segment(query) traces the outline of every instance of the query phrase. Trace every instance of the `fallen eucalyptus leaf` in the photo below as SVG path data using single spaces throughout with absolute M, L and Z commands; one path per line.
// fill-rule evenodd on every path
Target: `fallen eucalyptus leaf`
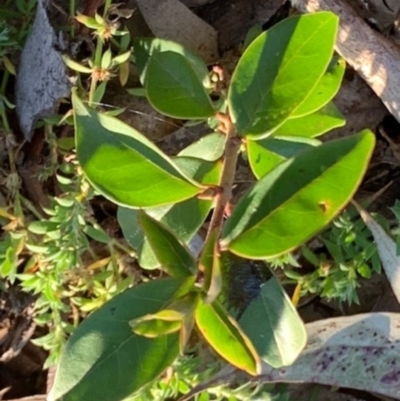
M 365 314 L 328 319 L 306 324 L 306 328 L 308 340 L 305 349 L 292 366 L 276 369 L 269 365 L 263 363 L 261 375 L 256 378 L 257 382 L 268 383 L 275 382 L 312 383 L 338 387 L 345 387 L 374 393 L 400 400 L 400 314 L 394 313 L 369 313 Z M 199 385 L 179 401 L 187 401 L 196 394 L 208 388 L 232 382 L 241 373 L 231 366 L 227 366 L 206 382 Z
M 193 13 L 183 4 L 177 0 L 136 0 L 137 5 L 148 25 L 156 37 L 175 41 L 181 44 L 200 55 L 203 59 L 209 62 L 215 61 L 218 56 L 217 39 L 217 31 L 212 27 Z
M 333 386 L 351 388 L 371 392 L 398 399 L 400 398 L 400 315 L 395 313 L 370 313 L 346 317 L 335 318 L 314 322 L 306 325 L 308 340 L 305 350 L 293 365 L 279 369 L 275 369 L 264 363 L 262 373 L 259 379 L 263 382 L 307 382 L 318 383 Z

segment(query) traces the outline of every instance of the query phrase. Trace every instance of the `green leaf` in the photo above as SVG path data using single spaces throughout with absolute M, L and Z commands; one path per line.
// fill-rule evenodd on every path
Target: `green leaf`
M 181 151 L 177 156 L 193 157 L 200 158 L 207 161 L 216 161 L 222 157 L 224 149 L 225 142 L 226 136 L 220 133 L 216 132 L 215 133 L 209 134 L 201 138 Z
M 367 279 L 371 278 L 372 272 L 371 273 L 371 268 L 365 263 L 364 263 L 357 267 L 357 271 L 362 277 Z
M 222 289 L 221 261 L 218 244 L 219 236 L 219 229 L 215 228 L 208 237 L 204 245 L 199 261 L 199 268 L 204 274 L 204 289 L 207 294 L 205 302 L 209 303 L 213 302 L 219 295 Z
M 151 338 L 177 331 L 183 329 L 183 325 L 189 320 L 193 321 L 193 314 L 198 301 L 199 296 L 198 292 L 190 292 L 178 299 L 177 299 L 163 309 L 156 313 L 147 315 L 130 321 L 129 323 L 135 333 Z M 187 341 L 184 337 L 183 339 L 186 342 L 180 346 L 185 346 Z M 188 331 L 191 330 L 189 326 Z
M 203 303 L 199 303 L 196 309 L 195 316 L 196 325 L 205 339 L 217 353 L 233 365 L 243 370 L 252 375 L 256 375 L 260 373 L 261 366 L 259 357 L 251 342 L 243 332 L 233 318 L 229 316 L 227 312 L 217 300 L 211 304 Z
M 91 183 L 99 192 L 112 201 L 118 204 L 135 208 L 157 206 L 181 201 L 190 198 L 203 191 L 201 185 L 184 175 L 173 162 L 154 145 L 142 135 L 132 128 L 115 118 L 97 112 L 84 106 L 74 92 L 72 97 L 73 101 L 77 153 L 79 161 L 86 176 Z
M 178 356 L 179 348 L 179 333 L 162 336 L 154 339 L 150 339 L 134 334 L 129 325 L 130 321 L 138 317 L 157 312 L 177 296 L 191 287 L 192 283 L 182 279 L 167 278 L 151 281 L 128 290 L 116 296 L 102 307 L 85 319 L 69 339 L 63 350 L 55 378 L 54 384 L 49 396 L 49 401 L 76 401 L 80 400 L 113 401 L 119 401 L 138 391 L 145 385 L 159 376 L 174 360 Z
M 125 52 L 120 54 L 112 59 L 112 66 L 114 66 L 122 64 L 129 60 L 131 54 L 131 50 L 129 50 Z
M 94 227 L 88 224 L 87 223 L 83 229 L 83 232 L 91 238 L 95 240 L 96 241 L 106 244 L 110 244 L 111 240 L 112 241 L 110 237 L 104 230 L 99 227 Z
M 134 41 L 134 49 L 136 60 L 136 65 L 140 72 L 140 78 L 142 85 L 145 85 L 149 61 L 152 55 L 158 52 L 173 52 L 182 55 L 190 63 L 199 79 L 205 86 L 209 87 L 210 85 L 209 73 L 206 65 L 200 57 L 180 44 L 172 41 L 156 38 L 136 38 Z
M 85 66 L 69 58 L 68 56 L 64 55 L 63 58 L 63 60 L 68 67 L 73 70 L 82 73 L 86 73 L 91 74 L 92 72 L 92 68 Z
M 157 259 L 161 265 L 162 270 L 173 277 L 188 277 L 196 272 L 196 263 L 188 248 L 182 243 L 178 239 L 174 234 L 161 223 L 147 215 L 142 211 L 138 211 L 138 221 Z
M 219 185 L 221 177 L 222 169 L 222 160 L 218 160 L 214 162 L 209 161 L 198 158 L 192 157 L 187 157 L 180 156 L 172 158 L 172 159 L 177 166 L 188 176 L 204 185 Z
M 103 54 L 101 62 L 101 68 L 104 70 L 108 69 L 111 65 L 112 58 L 112 54 L 110 49 L 107 49 Z
M 247 155 L 252 171 L 258 180 L 260 179 L 278 165 L 289 158 L 297 155 L 313 146 L 317 146 L 321 143 L 318 140 L 300 137 L 270 137 L 256 141 L 247 140 L 246 145 Z
M 189 61 L 183 56 L 178 53 L 170 52 L 156 52 L 151 57 L 148 65 L 145 86 L 148 99 L 151 104 L 156 110 L 165 115 L 176 118 L 187 119 L 204 119 L 213 116 L 215 112 L 209 96 Z
M 266 175 L 241 199 L 223 228 L 221 247 L 243 257 L 259 259 L 280 255 L 296 248 L 328 224 L 339 211 L 350 200 L 357 188 L 365 172 L 374 147 L 375 137 L 370 131 L 366 130 L 356 135 L 324 144 L 302 153 L 296 157 L 283 162 Z
M 344 59 L 334 56 L 326 72 L 312 91 L 303 102 L 295 111 L 292 115 L 292 117 L 301 117 L 315 112 L 330 102 L 338 92 L 346 69 L 346 64 Z
M 200 200 L 194 198 L 172 206 L 156 208 L 146 209 L 146 213 L 161 222 L 166 226 L 179 238 L 184 241 L 187 245 L 204 222 L 212 206 L 212 202 L 208 200 Z M 119 207 L 117 217 L 125 238 L 128 242 L 137 252 L 140 266 L 145 269 L 154 269 L 159 267 L 160 265 L 150 247 L 137 221 L 137 210 Z
M 274 132 L 273 136 L 299 136 L 313 138 L 321 135 L 335 128 L 344 126 L 346 122 L 341 113 L 333 103 L 328 103 L 326 106 L 315 112 L 302 117 L 288 119 Z
M 173 333 L 179 331 L 182 325 L 182 321 L 169 321 L 157 319 L 150 320 L 145 320 L 139 321 L 134 324 L 130 324 L 134 333 L 143 336 L 147 338 L 156 338 L 162 335 Z
M 25 245 L 27 249 L 34 253 L 39 253 L 39 254 L 43 253 L 43 254 L 48 252 L 50 248 L 48 247 L 50 246 L 42 245 L 37 245 L 26 243 Z
M 307 338 L 305 327 L 295 308 L 284 290 L 277 279 L 273 277 L 264 284 L 259 295 L 246 309 L 240 319 L 239 323 L 242 329 L 252 342 L 263 361 L 275 368 L 291 365 L 295 361 L 306 344 Z
M 247 33 L 243 44 L 243 51 L 263 32 L 263 29 L 261 25 L 257 24 L 257 25 L 252 26 Z
M 14 280 L 15 274 L 17 270 L 17 256 L 15 250 L 11 245 L 6 251 L 4 256 L 5 256 L 4 260 L 2 262 L 0 258 L 0 277 L 4 278 L 8 278 L 12 283 Z
M 107 85 L 107 81 L 103 81 L 97 86 L 92 99 L 93 104 L 99 104 L 102 100 L 106 90 Z
M 255 138 L 260 138 L 268 135 L 292 115 L 309 95 L 325 73 L 332 57 L 333 49 L 339 18 L 329 11 L 291 17 L 277 24 L 252 42 L 242 56 L 234 72 L 228 94 L 229 107 L 232 119 L 239 133 L 244 136 Z
M 171 205 L 155 208 L 146 209 L 146 213 L 162 223 L 176 236 L 188 244 L 204 222 L 212 206 L 212 201 L 196 198 L 192 198 L 174 205 Z M 137 251 L 140 266 L 145 269 L 154 269 L 160 266 L 148 243 L 144 238 L 143 234 L 138 224 L 135 210 L 119 207 L 117 216 L 119 223 L 123 231 L 124 236 L 131 246 Z M 185 157 L 176 157 L 175 162 L 189 177 L 197 179 L 202 183 L 207 183 L 211 185 L 218 185 L 222 166 L 220 162 L 214 163 L 210 163 L 197 159 Z
M 60 223 L 53 221 L 47 221 L 43 220 L 45 221 L 35 221 L 29 224 L 28 229 L 31 232 L 35 234 L 42 235 L 56 230 L 59 229 Z
M 141 97 L 147 97 L 147 94 L 145 88 L 141 87 L 136 87 L 138 88 L 134 88 L 126 89 L 126 91 L 130 94 L 134 96 Z

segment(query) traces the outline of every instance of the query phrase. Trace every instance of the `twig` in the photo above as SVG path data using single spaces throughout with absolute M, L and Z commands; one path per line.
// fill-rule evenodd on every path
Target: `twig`
M 219 230 L 222 225 L 225 210 L 232 196 L 232 188 L 234 181 L 238 156 L 241 144 L 241 140 L 237 133 L 235 128 L 228 114 L 219 113 L 217 116 L 220 122 L 220 131 L 226 134 L 226 139 L 224 152 L 224 156 L 221 181 L 220 185 L 221 191 L 216 197 L 216 203 L 209 227 L 208 229 L 206 242 L 211 232 L 216 228 Z

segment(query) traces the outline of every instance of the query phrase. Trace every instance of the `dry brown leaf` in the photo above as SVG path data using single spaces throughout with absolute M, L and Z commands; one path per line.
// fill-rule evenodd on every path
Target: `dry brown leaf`
M 146 22 L 155 36 L 159 38 L 172 40 L 178 42 L 199 55 L 207 62 L 210 63 L 216 60 L 218 56 L 217 31 L 204 21 L 197 16 L 178 0 L 135 0 Z

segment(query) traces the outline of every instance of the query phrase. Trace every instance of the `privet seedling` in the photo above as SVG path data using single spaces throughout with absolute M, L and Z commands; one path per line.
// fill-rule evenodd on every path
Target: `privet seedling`
M 134 54 L 144 91 L 153 108 L 166 116 L 193 121 L 219 121 L 216 130 L 173 157 L 167 156 L 139 132 L 121 121 L 87 106 L 76 89 L 72 96 L 77 157 L 87 179 L 97 191 L 120 207 L 119 215 L 127 239 L 137 250 L 140 261 L 149 268 L 159 267 L 165 275 L 134 287 L 116 296 L 87 318 L 69 339 L 63 351 L 49 400 L 95 399 L 99 401 L 118 401 L 134 395 L 158 377 L 194 342 L 203 342 L 228 363 L 254 376 L 261 373 L 262 362 L 277 367 L 293 364 L 306 342 L 305 328 L 293 305 L 278 281 L 273 276 L 263 284 L 258 295 L 245 309 L 239 320 L 235 319 L 221 300 L 223 256 L 229 253 L 246 260 L 262 260 L 277 257 L 299 247 L 326 226 L 351 199 L 365 173 L 374 145 L 374 135 L 367 130 L 348 138 L 322 143 L 315 138 L 345 122 L 331 100 L 339 89 L 344 71 L 344 62 L 332 55 L 339 18 L 328 11 L 309 15 L 291 17 L 256 37 L 243 54 L 225 91 L 218 75 L 210 72 L 199 57 L 176 43 L 159 39 L 134 39 Z M 235 169 L 240 152 L 245 152 L 256 181 L 230 212 Z M 211 212 L 211 218 L 199 257 L 194 257 L 188 245 Z M 87 100 L 93 104 L 93 90 Z

